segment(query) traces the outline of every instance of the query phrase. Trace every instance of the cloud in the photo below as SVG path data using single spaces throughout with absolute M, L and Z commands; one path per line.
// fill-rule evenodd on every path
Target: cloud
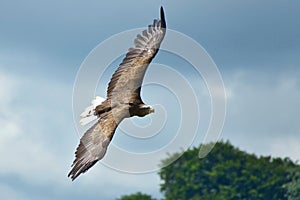
M 300 100 L 300 83 L 298 78 L 300 71 L 297 67 L 275 71 L 271 70 L 267 73 L 255 70 L 238 70 L 230 73 L 231 75 L 227 77 L 225 83 L 231 90 L 231 97 L 228 101 L 227 114 L 227 118 L 224 130 L 224 137 L 230 139 L 235 144 L 251 152 L 255 152 L 259 154 L 270 154 L 274 156 L 287 156 L 296 160 L 300 158 L 299 154 L 297 150 L 300 143 L 300 135 L 299 137 L 300 128 L 297 119 L 299 118 L 300 108 L 298 103 Z
M 25 199 L 24 196 L 23 196 L 17 192 L 12 188 L 4 184 L 0 183 L 0 188 L 1 198 L 6 199 L 14 200 L 21 199 L 27 200 L 28 198 Z
M 26 103 L 28 96 L 23 96 L 23 91 L 28 94 L 31 92 L 27 87 L 29 86 L 32 90 L 36 90 L 40 86 L 28 85 L 29 83 L 24 77 L 16 77 L 2 72 L 0 73 L 1 79 L 1 85 L 5 85 L 4 90 L 1 90 L 0 98 L 4 100 L 0 103 L 1 109 L 1 113 L 0 124 L 2 128 L 0 138 L 0 156 L 2 157 L 3 161 L 0 167 L 0 176 L 2 177 L 10 174 L 18 177 L 18 179 L 34 184 L 38 185 L 42 182 L 57 182 L 56 178 L 60 175 L 60 169 L 63 167 L 61 159 L 51 149 L 46 139 L 50 131 L 44 129 L 48 121 L 40 122 L 49 111 L 53 114 L 53 110 L 47 110 L 47 100 L 41 101 L 35 96 L 31 96 L 31 104 L 22 104 L 23 99 Z M 39 95 L 45 95 L 41 93 L 36 93 Z M 54 116 L 57 115 L 54 111 Z

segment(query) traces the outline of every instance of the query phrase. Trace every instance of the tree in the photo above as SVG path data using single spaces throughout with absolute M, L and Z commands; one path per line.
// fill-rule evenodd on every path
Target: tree
M 129 195 L 125 195 L 120 198 L 116 199 L 119 200 L 156 200 L 150 196 L 151 195 L 145 194 L 140 193 L 142 192 L 137 192 L 137 193 Z
M 300 169 L 298 168 L 294 168 L 289 171 L 289 175 L 288 176 L 292 180 L 283 186 L 287 189 L 287 194 L 288 200 L 300 200 Z
M 196 200 L 209 199 L 223 200 L 231 199 L 235 200 L 246 199 L 288 199 L 288 193 L 299 195 L 299 184 L 299 179 L 293 180 L 294 176 L 290 175 L 290 170 L 299 169 L 299 165 L 297 165 L 287 158 L 283 159 L 277 158 L 271 158 L 270 156 L 262 157 L 258 157 L 253 154 L 249 154 L 234 147 L 228 142 L 222 142 L 217 144 L 207 157 L 202 159 L 198 159 L 198 148 L 194 148 L 184 153 L 183 156 L 170 165 L 162 169 L 159 173 L 160 177 L 164 182 L 161 186 L 161 191 L 164 193 L 167 200 L 172 199 L 192 199 Z M 168 162 L 168 159 L 173 159 L 173 156 L 162 162 Z M 298 185 L 294 186 L 296 182 Z

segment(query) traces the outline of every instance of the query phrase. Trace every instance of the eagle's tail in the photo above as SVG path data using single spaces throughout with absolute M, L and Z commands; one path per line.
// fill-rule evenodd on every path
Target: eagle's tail
M 97 96 L 96 95 L 95 99 L 93 99 L 91 103 L 92 105 L 86 108 L 80 115 L 81 118 L 80 123 L 81 125 L 85 125 L 97 119 L 97 117 L 98 116 L 94 115 L 95 108 L 99 105 L 104 101 L 105 101 L 105 99 L 101 97 Z

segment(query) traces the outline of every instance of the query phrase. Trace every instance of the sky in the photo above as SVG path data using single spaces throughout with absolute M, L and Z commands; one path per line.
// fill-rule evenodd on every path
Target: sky
M 0 167 L 0 195 L 1 199 L 94 199 L 114 199 L 122 195 L 139 191 L 161 197 L 159 190 L 160 179 L 156 171 L 138 174 L 126 173 L 113 169 L 105 164 L 111 161 L 120 169 L 134 167 L 136 163 L 108 151 L 105 162 L 97 164 L 88 172 L 73 182 L 67 177 L 79 141 L 78 132 L 78 112 L 74 108 L 73 90 L 80 67 L 93 49 L 113 35 L 132 29 L 145 27 L 158 17 L 160 5 L 164 6 L 168 28 L 185 34 L 201 45 L 214 61 L 223 79 L 227 96 L 226 117 L 220 140 L 228 140 L 234 145 L 245 151 L 259 155 L 270 155 L 276 157 L 288 157 L 295 161 L 300 160 L 300 129 L 298 113 L 300 113 L 300 39 L 299 14 L 300 2 L 293 1 L 266 0 L 262 1 L 254 0 L 200 1 L 196 0 L 184 1 L 138 1 L 134 0 L 122 1 L 30 1 L 0 0 L 0 126 L 0 156 L 2 160 Z M 209 94 L 201 76 L 195 76 L 188 62 L 161 50 L 153 61 L 168 66 L 167 73 L 155 65 L 149 67 L 145 80 L 165 81 L 174 91 L 152 85 L 144 87 L 142 94 L 144 101 L 153 105 L 158 105 L 156 114 L 144 118 L 124 121 L 114 138 L 112 144 L 128 151 L 144 152 L 157 150 L 170 142 L 179 127 L 178 123 L 187 119 L 181 112 L 194 108 L 192 103 L 184 104 L 177 98 L 189 95 L 189 90 L 180 89 L 180 76 L 189 83 L 199 101 L 200 118 L 194 141 L 187 134 L 191 146 L 198 146 L 203 140 L 209 121 L 211 107 Z M 104 96 L 110 76 L 116 68 L 121 58 L 117 57 L 107 68 L 96 89 L 97 95 Z M 149 127 L 156 133 L 155 137 L 148 131 L 143 135 L 147 140 L 137 140 L 128 136 L 134 135 L 142 129 L 146 131 Z M 82 95 L 82 103 L 78 109 L 88 106 L 91 96 Z M 181 75 L 174 81 L 172 69 Z M 166 33 L 166 42 L 171 34 Z M 169 150 L 180 151 L 177 147 Z M 161 126 L 162 130 L 154 129 Z

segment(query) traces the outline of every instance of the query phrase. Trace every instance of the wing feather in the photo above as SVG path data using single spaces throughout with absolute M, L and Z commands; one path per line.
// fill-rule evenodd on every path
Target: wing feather
M 126 112 L 128 112 L 128 108 L 122 107 L 124 108 L 115 108 L 109 112 L 103 113 L 97 123 L 96 123 L 89 129 L 85 133 L 80 140 L 80 144 L 77 148 L 75 155 L 75 159 L 73 163 L 72 168 L 68 175 L 73 180 L 77 178 L 81 173 L 84 173 L 90 168 L 98 161 L 103 158 L 106 152 L 108 146 L 113 137 L 115 131 L 118 125 L 126 116 Z
M 107 89 L 107 95 L 108 99 L 117 102 L 132 102 L 140 100 L 140 87 L 141 87 L 145 72 L 148 66 L 157 53 L 166 31 L 166 24 L 164 16 L 163 8 L 161 6 L 161 19 L 159 20 L 155 19 L 153 24 L 149 25 L 148 29 L 144 30 L 141 34 L 138 34 L 134 41 L 134 47 L 129 49 L 125 57 L 120 65 L 113 75 Z

